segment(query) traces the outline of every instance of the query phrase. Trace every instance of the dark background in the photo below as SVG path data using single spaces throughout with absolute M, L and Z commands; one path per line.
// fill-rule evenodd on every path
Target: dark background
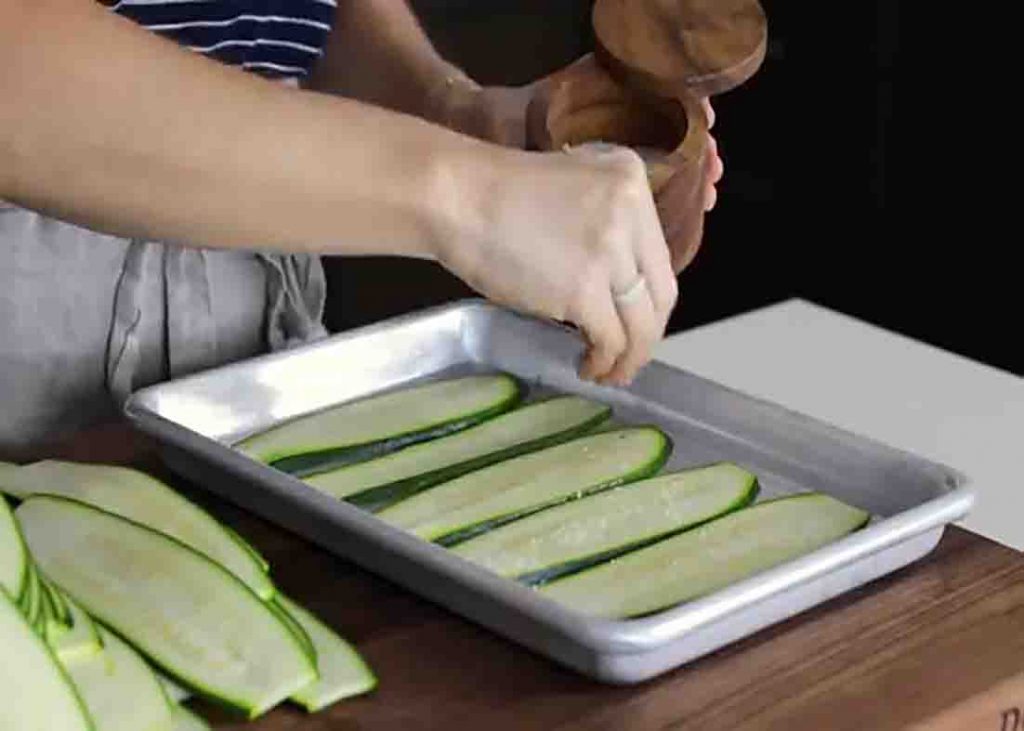
M 1000 143 L 986 136 L 986 104 L 960 76 L 971 37 L 969 23 L 957 9 L 890 0 L 841 4 L 762 0 L 769 18 L 770 46 L 765 64 L 751 82 L 714 100 L 719 119 L 715 130 L 726 167 L 717 209 L 709 217 L 703 250 L 681 279 L 681 300 L 669 330 L 675 331 L 797 296 L 1019 374 L 1024 374 L 1019 289 L 1009 247 L 1020 235 L 993 230 L 994 182 L 974 163 L 999 155 Z M 520 84 L 557 69 L 591 49 L 588 0 L 421 0 L 412 3 L 441 51 L 483 83 Z M 327 262 L 331 288 L 327 325 L 339 330 L 473 293 L 431 263 L 367 259 Z

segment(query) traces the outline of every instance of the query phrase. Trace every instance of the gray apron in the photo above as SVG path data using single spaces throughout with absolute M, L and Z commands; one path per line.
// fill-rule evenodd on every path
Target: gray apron
M 153 242 L 110 237 L 0 202 L 0 453 L 15 453 L 114 416 L 131 391 L 150 384 L 327 335 L 321 323 L 325 296 L 325 280 L 319 257 L 185 248 Z

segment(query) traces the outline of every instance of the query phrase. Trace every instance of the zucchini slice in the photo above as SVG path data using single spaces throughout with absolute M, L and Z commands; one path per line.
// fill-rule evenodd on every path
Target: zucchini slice
M 270 608 L 277 614 L 279 618 L 288 628 L 292 633 L 295 638 L 302 646 L 306 654 L 314 664 L 318 664 L 318 658 L 315 646 L 311 638 L 304 628 L 297 620 L 284 606 L 278 599 L 280 595 L 269 603 Z
M 459 430 L 512 408 L 521 398 L 520 383 L 507 374 L 462 377 L 424 383 L 349 402 L 315 413 L 299 417 L 245 439 L 234 446 L 254 459 L 296 474 L 306 475 L 345 464 L 370 458 L 407 445 Z
M 210 727 L 205 720 L 182 706 L 178 705 L 173 710 L 174 724 L 173 731 L 210 731 Z
M 192 695 L 190 691 L 177 683 L 158 671 L 154 670 L 155 675 L 160 683 L 167 698 L 174 704 L 178 704 L 188 699 Z
M 54 612 L 54 618 L 56 622 L 65 627 L 69 628 L 73 626 L 73 619 L 68 605 L 60 591 L 44 576 L 40 574 L 40 582 L 47 595 Z
M 222 527 L 228 532 L 235 541 L 245 549 L 265 573 L 269 573 L 270 569 L 269 561 L 245 538 L 229 525 L 221 523 Z
M 540 587 L 540 592 L 558 602 L 586 614 L 612 618 L 630 617 L 651 613 L 713 592 L 750 576 L 806 554 L 864 526 L 871 516 L 867 513 L 821 493 L 808 493 L 764 502 L 728 515 L 681 534 Z
M 256 717 L 317 678 L 316 669 L 288 628 L 244 583 L 217 563 L 168 536 L 83 503 L 52 496 L 37 496 L 24 501 L 16 511 L 27 545 L 42 569 L 96 618 L 130 642 L 170 676 L 198 693 Z
M 432 486 L 494 463 L 561 442 L 586 433 L 608 419 L 612 409 L 603 404 L 577 397 L 559 397 L 525 406 L 466 430 L 434 441 L 410 447 L 380 458 L 308 478 L 306 482 L 315 488 L 375 512 Z
M 136 470 L 115 466 L 47 460 L 25 465 L 6 483 L 22 499 L 39 494 L 57 495 L 89 504 L 166 534 L 203 553 L 236 575 L 264 600 L 272 598 L 275 590 L 261 563 L 213 517 L 162 482 Z
M 7 592 L 9 596 L 19 600 L 25 590 L 28 571 L 28 558 L 17 523 L 4 496 L 0 493 L 0 588 Z
M 101 653 L 87 659 L 81 659 L 65 664 L 65 668 L 87 708 L 97 731 L 174 731 L 172 707 L 159 682 L 144 660 L 126 643 L 111 632 L 99 628 L 104 648 Z
M 37 568 L 38 601 L 39 609 L 34 624 L 36 630 L 44 639 L 48 637 L 51 632 L 58 632 L 58 623 L 56 620 L 56 610 L 42 577 L 38 572 Z
M 5 589 L 0 588 L 0 645 L 4 658 L 0 665 L 0 686 L 3 690 L 3 709 L 0 713 L 0 727 L 7 731 L 96 731 L 82 702 L 63 669 L 11 600 Z
M 671 443 L 666 434 L 654 427 L 632 427 L 598 433 L 492 465 L 427 490 L 378 513 L 380 518 L 425 539 L 451 545 L 542 509 L 654 474 L 663 465 L 671 450 Z
M 279 595 L 277 601 L 304 629 L 312 640 L 319 660 L 320 678 L 292 695 L 292 700 L 300 704 L 309 712 L 316 712 L 342 699 L 369 692 L 377 686 L 377 678 L 356 650 L 310 612 L 284 596 Z
M 756 476 L 729 462 L 651 478 L 548 509 L 483 534 L 453 547 L 455 553 L 500 575 L 532 584 L 542 583 L 596 564 L 745 506 L 752 502 L 758 491 Z
M 41 589 L 37 572 L 33 561 L 30 559 L 28 565 L 28 575 L 25 590 L 19 602 L 19 607 L 29 623 L 34 627 L 37 625 L 43 606 Z
M 4 485 L 5 477 L 10 475 L 17 471 L 20 467 L 20 465 L 4 461 L 0 461 L 0 494 L 6 492 Z
M 48 644 L 63 664 L 67 664 L 92 657 L 100 652 L 103 648 L 98 628 L 85 611 L 72 599 L 58 591 L 61 595 L 63 600 L 67 604 L 71 617 L 71 627 L 69 631 L 55 635 L 48 633 L 46 639 Z

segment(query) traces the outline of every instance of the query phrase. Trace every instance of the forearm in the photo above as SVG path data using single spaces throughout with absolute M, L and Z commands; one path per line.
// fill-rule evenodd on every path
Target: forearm
M 433 257 L 440 240 L 478 224 L 474 214 L 483 207 L 488 171 L 500 166 L 502 151 L 411 118 L 324 95 L 297 91 L 227 68 L 183 50 L 84 0 L 42 0 L 7 3 L 0 17 L 0 197 L 111 233 L 209 246 L 270 248 L 360 254 L 381 253 Z M 473 184 L 466 186 L 464 171 L 472 171 Z
M 333 31 L 308 83 L 309 88 L 361 100 L 442 123 L 446 95 L 453 91 L 446 86 L 446 80 L 452 79 L 459 88 L 453 89 L 456 93 L 472 83 L 462 72 L 444 60 L 433 47 L 405 0 L 340 0 Z

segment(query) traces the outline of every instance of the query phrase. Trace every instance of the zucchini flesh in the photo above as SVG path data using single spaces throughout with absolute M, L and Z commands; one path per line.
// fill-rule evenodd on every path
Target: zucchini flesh
M 62 595 L 63 601 L 67 604 L 71 617 L 71 627 L 69 631 L 54 636 L 48 633 L 46 639 L 47 643 L 57 656 L 61 663 L 66 664 L 89 658 L 99 653 L 103 648 L 98 628 L 85 611 L 69 597 Z
M 210 731 L 210 727 L 202 718 L 185 708 L 179 705 L 173 709 L 174 727 L 174 731 Z
M 9 493 L 5 486 L 6 478 L 16 473 L 20 469 L 20 465 L 4 461 L 0 461 L 0 497 L 5 493 Z
M 28 576 L 25 590 L 19 602 L 19 607 L 32 627 L 37 626 L 40 615 L 42 611 L 42 598 L 38 575 L 33 562 L 29 559 L 28 568 Z
M 318 658 L 314 643 L 304 628 L 275 596 L 275 600 L 269 603 L 270 607 L 277 614 L 279 618 L 288 628 L 295 638 L 302 646 L 306 654 L 314 664 L 318 664 Z
M 252 558 L 261 568 L 265 573 L 269 573 L 270 569 L 270 565 L 268 560 L 246 539 L 230 526 L 222 523 L 223 529 L 244 549 L 249 553 Z
M 73 620 L 68 605 L 60 591 L 44 576 L 40 575 L 41 585 L 46 592 L 54 611 L 54 617 L 57 623 L 69 628 L 73 626 Z
M 16 511 L 27 545 L 42 569 L 96 618 L 129 641 L 161 669 L 196 692 L 256 717 L 317 677 L 316 669 L 286 626 L 248 587 L 218 564 L 168 536 L 83 503 L 50 496 L 36 496 L 24 502 Z
M 174 731 L 172 708 L 159 683 L 147 664 L 133 649 L 111 632 L 100 628 L 104 650 L 91 658 L 67 663 L 65 668 L 87 708 L 97 731 Z
M 633 427 L 598 433 L 486 467 L 418 494 L 379 513 L 380 518 L 427 540 L 435 540 L 450 545 L 545 508 L 651 475 L 663 465 L 671 449 L 670 441 L 664 433 L 653 427 Z
M 870 517 L 868 513 L 820 493 L 810 493 L 768 501 L 734 513 L 605 563 L 542 586 L 538 591 L 557 602 L 586 614 L 612 618 L 630 617 L 651 613 L 707 594 L 819 548 L 865 525 Z
M 377 678 L 356 650 L 310 612 L 284 596 L 279 596 L 278 600 L 282 606 L 304 629 L 313 642 L 319 661 L 320 678 L 292 695 L 292 700 L 300 704 L 309 712 L 316 712 L 344 698 L 366 693 L 377 686 Z
M 23 499 L 38 494 L 49 494 L 74 499 L 147 526 L 170 536 L 203 553 L 236 575 L 265 600 L 272 598 L 275 592 L 274 586 L 261 565 L 247 548 L 209 514 L 162 482 L 136 470 L 114 466 L 47 460 L 24 466 L 6 483 Z
M 44 619 L 42 631 L 44 637 L 49 644 L 72 629 L 72 620 L 67 605 L 56 589 L 43 575 L 39 573 L 40 590 L 45 601 L 44 610 Z
M 611 409 L 605 405 L 577 397 L 560 397 L 522 407 L 459 433 L 430 442 L 410 447 L 380 458 L 308 478 L 306 482 L 315 488 L 375 512 L 432 486 L 494 463 L 579 436 L 605 421 L 611 415 Z
M 548 509 L 483 534 L 453 547 L 453 552 L 504 577 L 517 577 L 525 583 L 536 584 L 546 582 L 606 560 L 745 506 L 755 498 L 758 490 L 757 480 L 753 474 L 733 464 L 723 463 L 651 478 Z
M 507 374 L 473 376 L 441 380 L 404 388 L 346 403 L 289 421 L 241 441 L 234 446 L 256 460 L 269 463 L 288 471 L 306 474 L 374 456 L 413 443 L 466 427 L 511 408 L 521 397 L 520 384 Z M 303 454 L 300 460 L 282 461 Z
M 59 664 L 13 603 L 5 589 L 0 588 L 0 645 L 4 658 L 0 665 L 0 686 L 3 690 L 3 708 L 0 712 L 0 727 L 6 731 L 96 731 L 74 687 Z
M 158 671 L 154 671 L 158 680 L 160 683 L 167 698 L 174 704 L 178 704 L 191 697 L 191 692 L 185 688 Z
M 0 588 L 16 599 L 20 598 L 24 591 L 28 568 L 28 559 L 18 526 L 4 496 L 0 493 Z
M 46 589 L 42 576 L 38 574 L 37 568 L 37 580 L 39 600 L 38 601 L 39 607 L 34 625 L 37 631 L 44 639 L 48 636 L 50 632 L 57 631 L 57 623 L 55 617 L 56 611 L 49 593 Z

